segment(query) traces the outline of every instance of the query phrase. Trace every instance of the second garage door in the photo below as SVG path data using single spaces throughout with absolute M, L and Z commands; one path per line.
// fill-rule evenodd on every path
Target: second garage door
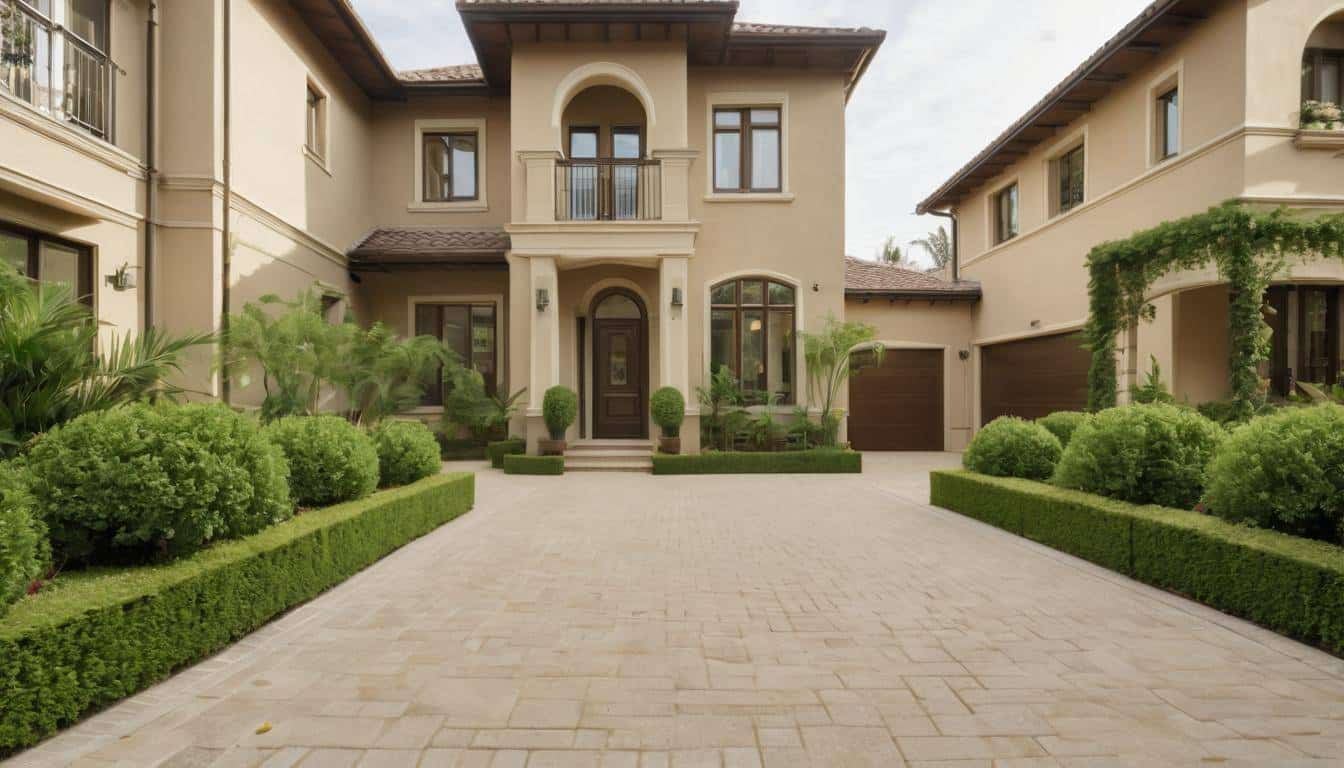
M 944 448 L 943 401 L 943 349 L 892 349 L 885 352 L 881 365 L 874 365 L 861 355 L 857 356 L 858 371 L 849 382 L 850 411 L 848 421 L 849 439 L 854 448 L 860 450 L 919 450 L 940 451 Z
M 1085 409 L 1088 393 L 1087 380 L 1091 357 L 1076 333 L 1068 333 L 986 346 L 981 348 L 981 425 L 1003 415 L 1012 415 L 1034 420 L 1056 411 L 1077 411 Z

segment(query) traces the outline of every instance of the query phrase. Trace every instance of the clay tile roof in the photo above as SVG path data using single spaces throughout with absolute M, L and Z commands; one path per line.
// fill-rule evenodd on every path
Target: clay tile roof
M 349 251 L 349 256 L 356 260 L 396 259 L 423 260 L 429 257 L 465 255 L 501 255 L 510 248 L 510 238 L 501 228 L 455 228 L 403 226 L 399 227 L 384 227 L 373 230 Z
M 753 36 L 794 37 L 812 37 L 870 35 L 874 36 L 884 34 L 879 30 L 863 27 L 823 27 L 740 22 L 733 22 L 732 33 L 734 37 Z
M 916 297 L 978 299 L 981 294 L 980 283 L 972 281 L 949 282 L 931 274 L 878 262 L 849 257 L 845 257 L 845 294 L 874 294 Z
M 402 82 L 411 83 L 429 83 L 442 82 L 459 83 L 483 81 L 481 68 L 475 64 L 462 64 L 420 69 L 399 71 L 398 76 Z

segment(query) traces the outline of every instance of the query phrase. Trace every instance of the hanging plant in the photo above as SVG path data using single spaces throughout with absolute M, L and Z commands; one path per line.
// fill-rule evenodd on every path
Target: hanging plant
M 9 3 L 0 0 L 0 66 L 26 67 L 33 63 L 33 44 L 29 22 Z

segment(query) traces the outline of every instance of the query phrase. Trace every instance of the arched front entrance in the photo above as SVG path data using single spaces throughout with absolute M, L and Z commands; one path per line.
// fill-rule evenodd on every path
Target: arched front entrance
M 648 330 L 647 311 L 637 294 L 622 288 L 609 288 L 594 297 L 590 315 L 592 320 L 593 437 L 601 439 L 647 437 L 648 383 Z

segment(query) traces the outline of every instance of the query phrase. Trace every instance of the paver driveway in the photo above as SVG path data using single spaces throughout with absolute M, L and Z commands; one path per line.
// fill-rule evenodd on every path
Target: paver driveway
M 864 476 L 661 478 L 640 475 L 519 478 L 481 472 L 477 509 L 211 660 L 19 757 L 16 761 L 191 765 L 696 766 L 1236 764 L 1337 765 L 1344 752 L 1344 662 L 944 511 L 927 508 L 926 470 L 955 456 L 867 456 Z

